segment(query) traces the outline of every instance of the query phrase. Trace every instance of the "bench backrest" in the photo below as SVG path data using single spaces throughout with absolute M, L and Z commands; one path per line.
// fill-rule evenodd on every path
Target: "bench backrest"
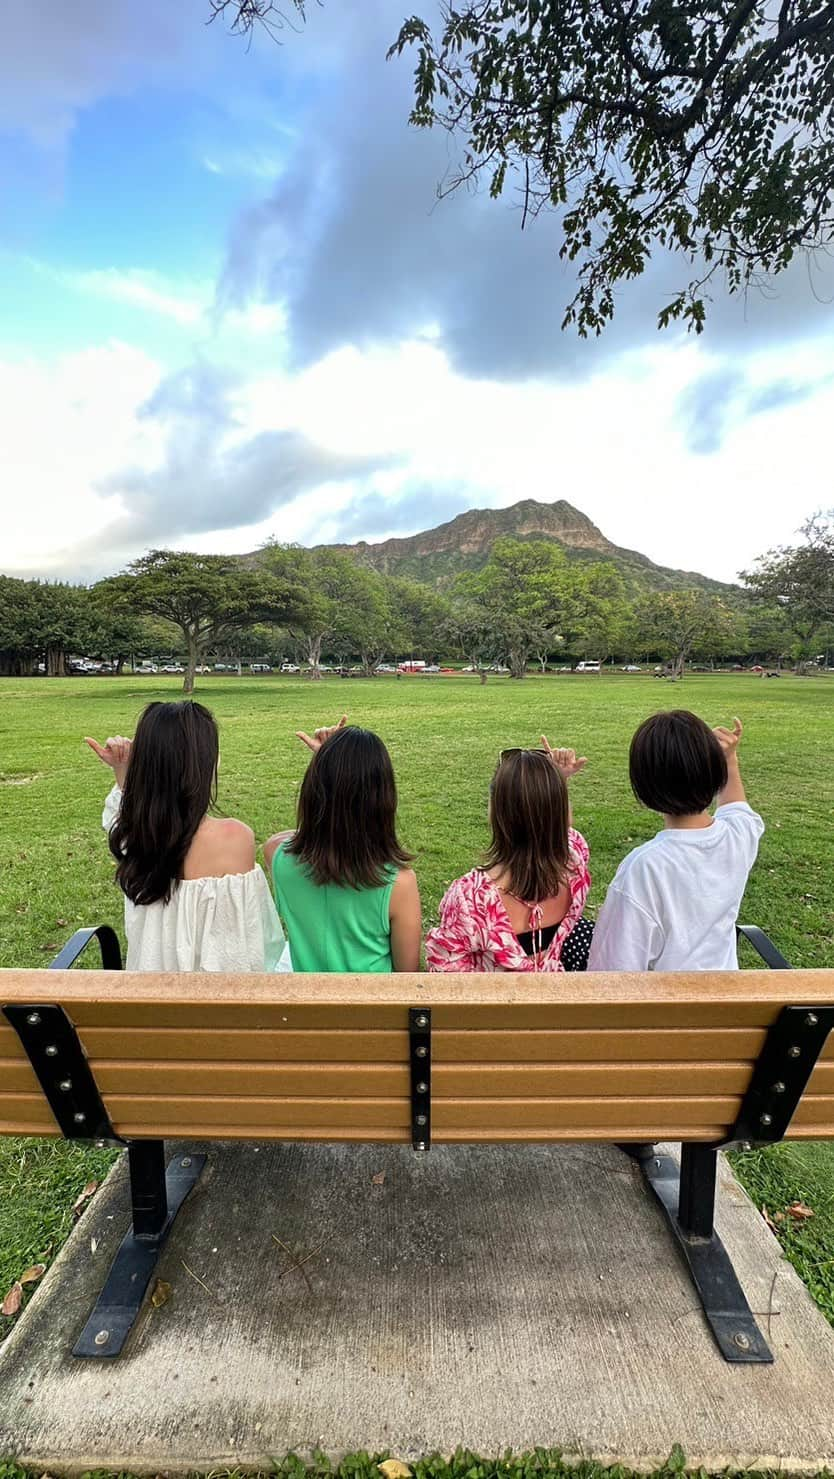
M 765 1042 L 785 1007 L 830 1008 L 834 1005 L 834 971 L 525 976 L 234 976 L 43 970 L 0 972 L 0 1009 L 13 1004 L 62 1006 L 75 1026 L 115 1131 L 120 1136 L 407 1142 L 412 1137 L 409 1008 L 430 1009 L 431 1131 L 433 1142 L 665 1139 L 712 1142 L 728 1138 Z M 0 1013 L 0 1134 L 59 1134 L 54 1117 L 17 1034 Z M 832 1032 L 789 1127 L 792 1137 L 834 1138 L 834 1038 Z

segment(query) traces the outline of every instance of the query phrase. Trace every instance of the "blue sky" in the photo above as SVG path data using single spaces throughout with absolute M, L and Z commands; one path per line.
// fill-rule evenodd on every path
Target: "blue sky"
M 731 579 L 764 548 L 791 538 L 804 517 L 826 501 L 827 431 L 834 405 L 829 282 L 800 265 L 770 295 L 717 304 L 700 341 L 654 330 L 657 307 L 677 287 L 683 269 L 661 262 L 621 298 L 613 331 L 588 346 L 558 331 L 569 289 L 547 219 L 522 235 L 513 206 L 467 195 L 437 205 L 434 188 L 450 162 L 448 140 L 407 128 L 411 62 L 385 63 L 400 12 L 386 0 L 312 8 L 308 25 L 278 45 L 262 34 L 249 46 L 206 21 L 209 0 L 43 0 L 6 20 L 0 79 L 0 488 L 4 521 L 2 565 L 7 571 L 94 579 L 153 545 L 245 551 L 269 535 L 308 543 L 413 532 L 469 507 L 506 505 L 521 498 L 570 499 L 615 540 L 663 562 Z

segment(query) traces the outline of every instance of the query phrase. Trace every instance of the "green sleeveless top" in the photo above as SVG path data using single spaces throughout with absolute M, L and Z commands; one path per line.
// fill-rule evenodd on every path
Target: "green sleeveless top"
M 285 924 L 294 972 L 380 973 L 393 971 L 389 914 L 391 894 L 399 869 L 392 865 L 385 870 L 385 883 L 381 886 L 361 889 L 335 884 L 316 885 L 302 860 L 286 851 L 283 844 L 274 855 L 272 869 L 276 904 Z

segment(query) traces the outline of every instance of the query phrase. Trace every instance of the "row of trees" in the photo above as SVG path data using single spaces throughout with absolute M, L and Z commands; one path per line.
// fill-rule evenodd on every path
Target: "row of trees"
M 809 521 L 800 546 L 769 552 L 743 577 L 748 590 L 720 596 L 701 588 L 634 594 L 613 564 L 569 561 L 561 548 L 545 541 L 497 540 L 483 569 L 461 575 L 443 593 L 415 581 L 383 576 L 343 552 L 270 543 L 252 560 L 155 550 L 133 562 L 124 573 L 89 588 L 0 576 L 0 674 L 66 673 L 70 653 L 108 660 L 118 672 L 130 654 L 169 651 L 185 661 L 185 692 L 193 691 L 196 673 L 209 654 L 252 658 L 290 653 L 306 663 L 315 678 L 323 658 L 340 663 L 358 659 L 369 676 L 383 659 L 410 653 L 426 659 L 462 657 L 485 678 L 490 665 L 506 664 L 514 678 L 522 678 L 531 663 L 573 658 L 662 659 L 678 675 L 689 660 L 807 661 L 834 642 L 834 516 Z

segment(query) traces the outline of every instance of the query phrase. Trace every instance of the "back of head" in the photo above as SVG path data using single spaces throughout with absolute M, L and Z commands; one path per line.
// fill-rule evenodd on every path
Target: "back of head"
M 640 725 L 632 739 L 629 762 L 631 784 L 636 797 L 649 809 L 671 816 L 695 815 L 706 810 L 727 782 L 727 764 L 723 750 L 715 734 L 703 720 L 689 711 L 678 710 L 654 714 Z
M 488 867 L 501 870 L 508 878 L 509 891 L 526 902 L 536 903 L 555 896 L 566 881 L 569 861 L 569 805 L 565 780 L 545 753 L 537 751 L 521 750 L 502 757 L 492 782 L 490 808 L 492 839 L 485 861 Z
M 397 793 L 393 769 L 388 751 L 377 735 L 359 727 L 347 727 L 332 735 L 313 756 L 302 783 L 298 805 L 297 830 L 286 850 L 304 862 L 317 885 L 332 884 L 361 888 L 381 886 L 385 881 L 385 870 L 390 866 L 403 867 L 411 858 L 400 846 L 396 832 Z
M 217 725 L 210 711 L 195 701 L 170 703 L 154 702 L 144 710 L 135 732 L 119 816 L 110 834 L 110 848 L 118 862 L 117 880 L 125 894 L 136 904 L 147 905 L 161 900 L 167 902 L 181 877 L 184 861 L 198 828 L 215 799 L 219 745 Z

